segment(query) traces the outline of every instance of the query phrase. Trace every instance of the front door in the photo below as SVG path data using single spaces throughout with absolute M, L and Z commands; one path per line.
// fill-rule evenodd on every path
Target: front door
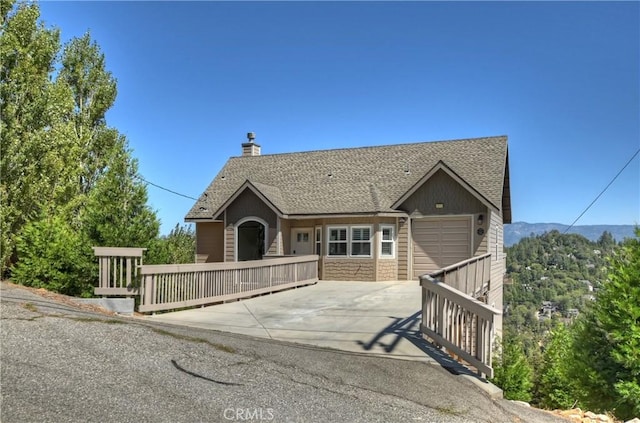
M 294 255 L 308 255 L 313 254 L 313 228 L 292 228 L 291 232 L 292 236 L 291 249 L 291 253 Z
M 260 222 L 254 221 L 247 221 L 237 227 L 237 261 L 259 260 L 263 257 L 265 250 L 265 227 Z

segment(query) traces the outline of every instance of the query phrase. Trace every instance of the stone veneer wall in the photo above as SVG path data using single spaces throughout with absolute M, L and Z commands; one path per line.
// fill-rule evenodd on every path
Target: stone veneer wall
M 329 258 L 323 257 L 323 280 L 348 281 L 348 280 L 359 281 L 375 281 L 376 279 L 374 263 L 375 263 L 373 259 L 355 259 Z
M 378 260 L 378 270 L 377 281 L 394 281 L 398 280 L 398 269 L 397 260 L 389 259 L 382 260 Z

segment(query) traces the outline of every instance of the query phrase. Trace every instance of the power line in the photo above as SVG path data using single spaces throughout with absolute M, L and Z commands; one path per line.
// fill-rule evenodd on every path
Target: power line
M 137 174 L 137 178 L 148 184 L 158 188 L 164 190 L 173 194 L 193 200 L 197 201 L 198 199 L 172 190 L 159 185 L 149 181 Z
M 614 177 L 609 183 L 596 197 L 585 209 L 571 224 L 569 227 L 567 227 L 563 233 L 566 234 L 574 225 L 593 205 L 607 190 L 615 181 L 619 176 L 633 160 L 640 152 L 640 149 L 635 151 L 635 152 L 627 162 L 622 168 Z

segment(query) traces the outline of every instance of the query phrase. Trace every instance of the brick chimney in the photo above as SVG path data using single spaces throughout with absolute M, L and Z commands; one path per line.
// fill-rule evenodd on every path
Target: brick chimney
M 242 144 L 242 156 L 260 156 L 261 152 L 260 146 L 254 142 L 255 138 L 255 133 L 249 132 L 247 135 L 247 142 Z

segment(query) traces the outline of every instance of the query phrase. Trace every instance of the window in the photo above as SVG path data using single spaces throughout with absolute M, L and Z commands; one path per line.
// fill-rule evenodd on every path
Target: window
M 395 241 L 394 226 L 390 226 L 383 225 L 381 228 L 381 238 L 380 253 L 380 257 L 387 258 L 393 258 L 395 255 Z
M 347 227 L 335 227 L 333 228 L 328 228 L 328 256 L 347 256 Z
M 351 256 L 371 257 L 371 227 L 351 227 Z
M 334 257 L 372 257 L 372 226 L 352 226 L 348 227 L 328 227 L 327 232 L 328 236 L 327 255 Z M 316 233 L 316 250 L 318 251 L 319 240 L 318 233 Z
M 316 245 L 315 251 L 316 255 L 320 256 L 322 251 L 322 228 L 320 227 L 316 227 L 315 230 L 315 247 Z

